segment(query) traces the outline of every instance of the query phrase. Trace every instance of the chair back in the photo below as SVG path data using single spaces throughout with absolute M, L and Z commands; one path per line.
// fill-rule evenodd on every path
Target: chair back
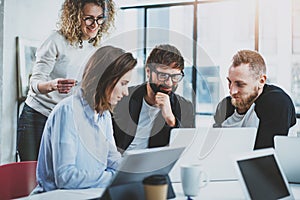
M 23 161 L 21 162 L 17 162 L 6 164 L 0 166 L 0 199 L 3 200 L 17 198 L 26 196 L 30 194 L 30 193 L 34 188 L 37 185 L 36 180 L 36 171 L 37 161 Z

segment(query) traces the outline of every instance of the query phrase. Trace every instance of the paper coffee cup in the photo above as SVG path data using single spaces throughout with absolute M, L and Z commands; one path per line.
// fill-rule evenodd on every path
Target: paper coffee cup
M 166 176 L 162 175 L 152 175 L 148 177 L 146 177 L 143 181 L 144 189 L 146 200 L 166 200 L 167 198 L 167 190 L 168 188 Z

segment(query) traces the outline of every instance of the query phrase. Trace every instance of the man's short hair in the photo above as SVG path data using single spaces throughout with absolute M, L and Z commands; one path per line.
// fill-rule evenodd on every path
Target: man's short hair
M 148 57 L 146 62 L 146 66 L 151 67 L 157 67 L 158 65 L 162 65 L 169 66 L 174 63 L 173 68 L 179 69 L 182 70 L 184 69 L 184 59 L 181 54 L 179 50 L 175 47 L 171 45 L 167 44 L 163 44 L 156 46 L 151 52 Z
M 249 64 L 250 70 L 254 72 L 254 74 L 258 76 L 264 74 L 266 74 L 266 67 L 265 62 L 263 58 L 257 51 L 247 50 L 239 50 L 233 57 L 232 62 L 232 66 L 235 67 L 236 67 L 242 64 Z

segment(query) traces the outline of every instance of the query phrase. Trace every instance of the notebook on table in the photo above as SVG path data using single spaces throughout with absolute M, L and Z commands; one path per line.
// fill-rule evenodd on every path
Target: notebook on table
M 287 178 L 288 182 L 293 183 L 300 183 L 300 137 L 277 136 L 276 136 L 274 138 L 274 145 L 276 154 L 284 172 Z
M 237 180 L 237 175 L 233 165 L 232 155 L 243 152 L 249 152 L 253 151 L 257 129 L 255 128 L 214 128 L 203 127 L 199 128 L 185 128 L 173 129 L 171 133 L 170 146 L 173 147 L 186 147 L 180 158 L 171 171 L 170 174 L 172 181 L 180 181 L 180 166 L 184 164 L 201 164 L 204 170 L 208 175 L 210 180 Z
M 246 199 L 265 200 L 271 200 L 275 199 L 290 200 L 294 199 L 293 195 L 289 186 L 286 178 L 279 163 L 273 148 L 263 149 L 254 151 L 250 153 L 237 156 L 234 160 L 235 165 L 241 186 L 245 195 Z

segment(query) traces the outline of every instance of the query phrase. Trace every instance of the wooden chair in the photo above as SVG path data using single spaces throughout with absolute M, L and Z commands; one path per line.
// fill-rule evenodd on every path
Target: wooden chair
M 37 161 L 25 161 L 21 162 L 17 162 L 6 164 L 0 166 L 0 200 L 4 200 L 22 197 L 29 195 L 30 193 L 34 188 L 37 185 L 36 180 L 36 171 Z

